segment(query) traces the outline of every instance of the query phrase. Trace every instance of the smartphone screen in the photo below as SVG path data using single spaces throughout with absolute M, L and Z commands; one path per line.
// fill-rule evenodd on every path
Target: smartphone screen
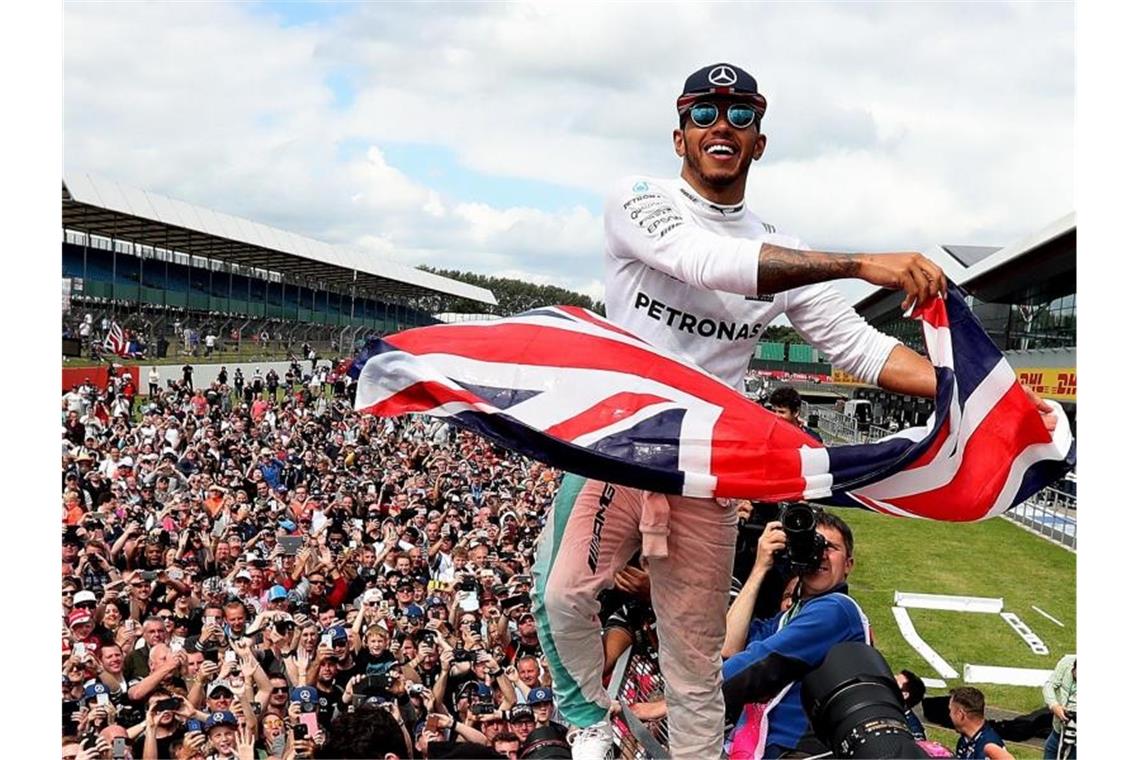
M 300 717 L 300 723 L 306 727 L 307 727 L 309 735 L 316 735 L 319 731 L 317 712 L 303 712 Z

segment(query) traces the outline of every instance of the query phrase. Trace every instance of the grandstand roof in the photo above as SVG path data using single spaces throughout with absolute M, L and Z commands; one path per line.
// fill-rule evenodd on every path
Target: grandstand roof
M 948 277 L 977 298 L 989 303 L 1022 303 L 1031 295 L 1049 298 L 1076 292 L 1076 215 L 1071 212 L 1020 240 L 1001 248 L 989 248 L 977 246 L 939 246 L 923 253 L 943 267 Z M 903 299 L 902 291 L 877 288 L 857 302 L 855 310 L 872 321 L 898 308 Z
M 348 247 L 336 246 L 238 217 L 85 174 L 66 174 L 63 180 L 62 209 L 63 227 L 93 234 L 178 251 L 183 253 L 277 272 L 291 277 L 347 287 L 355 284 L 357 294 L 383 297 L 384 293 L 417 296 L 442 294 L 496 306 L 496 297 L 487 289 L 409 267 Z

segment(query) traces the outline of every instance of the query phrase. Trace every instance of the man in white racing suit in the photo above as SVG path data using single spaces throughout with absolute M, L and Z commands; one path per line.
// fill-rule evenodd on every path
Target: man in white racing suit
M 645 340 L 686 359 L 742 390 L 744 375 L 760 335 L 781 313 L 837 366 L 865 381 L 898 392 L 932 398 L 936 375 L 928 360 L 867 325 L 827 282 L 850 277 L 906 291 L 904 308 L 947 291 L 942 269 L 919 253 L 847 254 L 811 251 L 799 238 L 781 233 L 744 206 L 748 167 L 762 156 L 766 140 L 759 127 L 766 105 L 753 77 L 738 67 L 723 63 L 702 68 L 688 78 L 677 104 L 681 124 L 674 132 L 675 151 L 683 160 L 680 178 L 628 177 L 619 182 L 605 204 L 605 291 L 607 318 Z M 541 643 L 552 670 L 558 708 L 572 726 L 571 742 L 575 757 L 607 757 L 612 751 L 611 702 L 602 684 L 603 662 L 597 596 L 639 548 L 647 563 L 658 630 L 673 757 L 719 757 L 722 748 L 724 716 L 720 652 L 723 642 L 737 520 L 735 510 L 715 500 L 667 496 L 566 475 L 545 526 L 536 557 L 534 603 Z

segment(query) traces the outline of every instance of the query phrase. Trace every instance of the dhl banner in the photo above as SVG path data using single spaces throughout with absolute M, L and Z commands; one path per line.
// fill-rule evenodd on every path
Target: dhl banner
M 1076 402 L 1077 386 L 1077 376 L 1075 368 L 1015 368 L 1019 382 L 1043 398 L 1061 401 Z

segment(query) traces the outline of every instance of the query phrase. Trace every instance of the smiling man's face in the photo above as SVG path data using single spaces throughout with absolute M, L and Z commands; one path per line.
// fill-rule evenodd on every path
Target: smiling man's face
M 697 127 L 686 115 L 683 128 L 674 130 L 674 144 L 677 155 L 683 158 L 682 177 L 697 189 L 706 191 L 725 190 L 738 185 L 741 196 L 751 162 L 762 155 L 767 140 L 759 130 L 759 119 L 746 128 L 736 128 L 729 124 L 726 114 L 728 107 L 737 101 L 727 98 L 710 97 L 699 102 L 714 104 L 718 110 L 717 120 L 706 128 Z

